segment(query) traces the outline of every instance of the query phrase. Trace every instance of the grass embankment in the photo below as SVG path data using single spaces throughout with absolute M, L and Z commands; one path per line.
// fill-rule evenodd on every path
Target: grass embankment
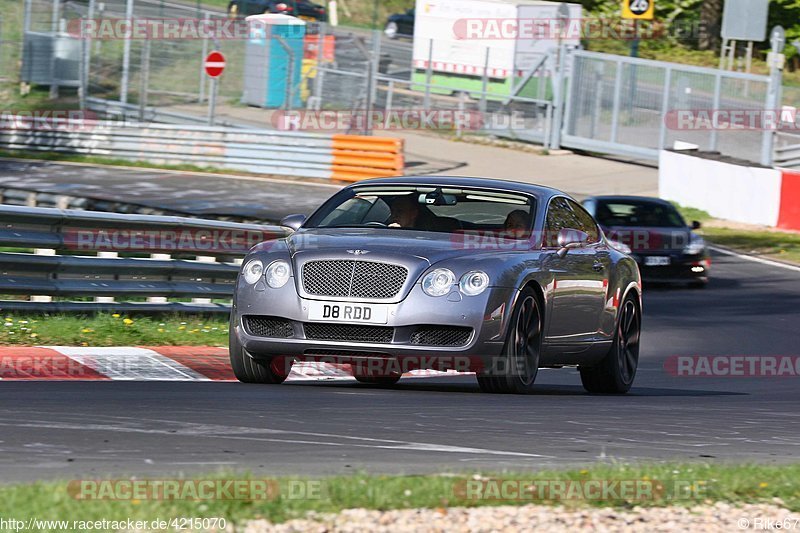
M 685 465 L 601 466 L 590 469 L 490 475 L 373 476 L 364 475 L 340 476 L 312 480 L 296 478 L 274 479 L 278 490 L 269 492 L 270 498 L 254 501 L 213 499 L 201 501 L 181 500 L 76 500 L 68 491 L 66 482 L 39 482 L 35 484 L 0 486 L 0 500 L 5 510 L 3 518 L 106 520 L 131 518 L 137 520 L 168 519 L 176 517 L 223 517 L 232 525 L 251 519 L 264 518 L 276 523 L 304 516 L 309 512 L 335 512 L 351 508 L 363 508 L 379 510 L 421 508 L 471 507 L 489 505 L 559 504 L 576 507 L 587 506 L 611 506 L 621 508 L 676 505 L 688 506 L 719 501 L 734 503 L 774 503 L 778 497 L 789 510 L 800 511 L 800 464 L 777 466 Z M 595 498 L 589 491 L 572 493 L 572 497 L 544 499 L 531 495 L 509 500 L 491 490 L 508 485 L 525 487 L 528 482 L 548 482 L 544 486 L 553 487 L 552 481 L 568 481 L 572 487 L 589 486 L 581 483 L 587 480 L 641 482 L 640 486 L 652 487 L 651 497 L 626 498 L 615 495 Z M 201 479 L 263 479 L 262 475 L 218 474 Z M 502 485 L 506 480 L 519 480 L 524 483 Z M 169 476 L 157 476 L 162 480 Z
M 47 315 L 0 314 L 2 321 L 0 328 L 0 345 L 30 346 L 40 345 L 102 346 L 173 345 L 228 346 L 228 317 L 168 316 L 156 317 L 130 316 L 115 314 L 100 314 L 93 316 L 85 316 L 58 314 Z
M 800 233 L 769 229 L 754 229 L 741 227 L 741 225 L 713 218 L 705 211 L 693 208 L 677 206 L 687 221 L 696 220 L 704 224 L 700 231 L 707 241 L 748 254 L 764 256 L 784 261 L 800 263 Z

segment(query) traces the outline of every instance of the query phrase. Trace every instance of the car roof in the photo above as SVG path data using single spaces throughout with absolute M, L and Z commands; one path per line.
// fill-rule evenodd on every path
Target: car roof
M 621 202 L 652 203 L 671 206 L 672 204 L 668 201 L 660 198 L 643 196 L 621 195 L 601 195 L 597 196 L 592 196 L 585 199 L 586 200 L 592 200 L 606 202 Z
M 418 175 L 420 176 L 405 176 L 385 178 L 376 178 L 359 181 L 349 187 L 354 187 L 364 185 L 437 185 L 455 187 L 463 186 L 480 188 L 497 189 L 505 191 L 531 194 L 542 200 L 555 196 L 570 196 L 563 192 L 549 187 L 533 184 L 501 179 L 461 176 Z

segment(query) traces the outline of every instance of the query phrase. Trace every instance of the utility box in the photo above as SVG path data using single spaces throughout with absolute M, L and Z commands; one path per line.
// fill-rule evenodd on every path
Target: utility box
M 249 105 L 268 108 L 290 108 L 302 106 L 300 85 L 304 52 L 305 21 L 294 17 L 281 14 L 265 14 L 247 17 L 249 35 L 245 52 L 244 89 L 241 102 Z

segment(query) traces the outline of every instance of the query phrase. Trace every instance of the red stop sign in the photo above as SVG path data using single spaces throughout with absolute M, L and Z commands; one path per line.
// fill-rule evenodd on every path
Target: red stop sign
M 213 78 L 217 77 L 221 75 L 226 65 L 224 56 L 221 52 L 213 51 L 206 56 L 204 63 L 204 68 L 207 75 Z

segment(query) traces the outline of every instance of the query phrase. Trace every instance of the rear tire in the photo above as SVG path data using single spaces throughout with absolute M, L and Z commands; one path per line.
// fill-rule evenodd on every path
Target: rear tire
M 229 327 L 229 353 L 231 365 L 235 376 L 240 382 L 247 383 L 274 384 L 280 384 L 287 378 L 288 374 L 281 367 L 284 358 L 276 358 L 267 363 L 262 363 L 253 359 L 242 347 L 235 332 L 233 327 Z
M 579 367 L 582 384 L 585 390 L 591 393 L 622 394 L 626 393 L 630 390 L 638 367 L 639 349 L 639 343 L 641 332 L 641 315 L 636 299 L 629 295 L 624 301 L 620 308 L 612 346 L 608 353 L 600 364 L 590 367 Z
M 478 384 L 483 392 L 513 394 L 528 394 L 534 391 L 533 385 L 538 372 L 542 340 L 542 317 L 540 301 L 536 292 L 530 287 L 525 287 L 521 292 L 511 318 L 505 343 L 500 360 L 502 368 L 498 369 L 492 368 L 487 372 L 477 374 Z

